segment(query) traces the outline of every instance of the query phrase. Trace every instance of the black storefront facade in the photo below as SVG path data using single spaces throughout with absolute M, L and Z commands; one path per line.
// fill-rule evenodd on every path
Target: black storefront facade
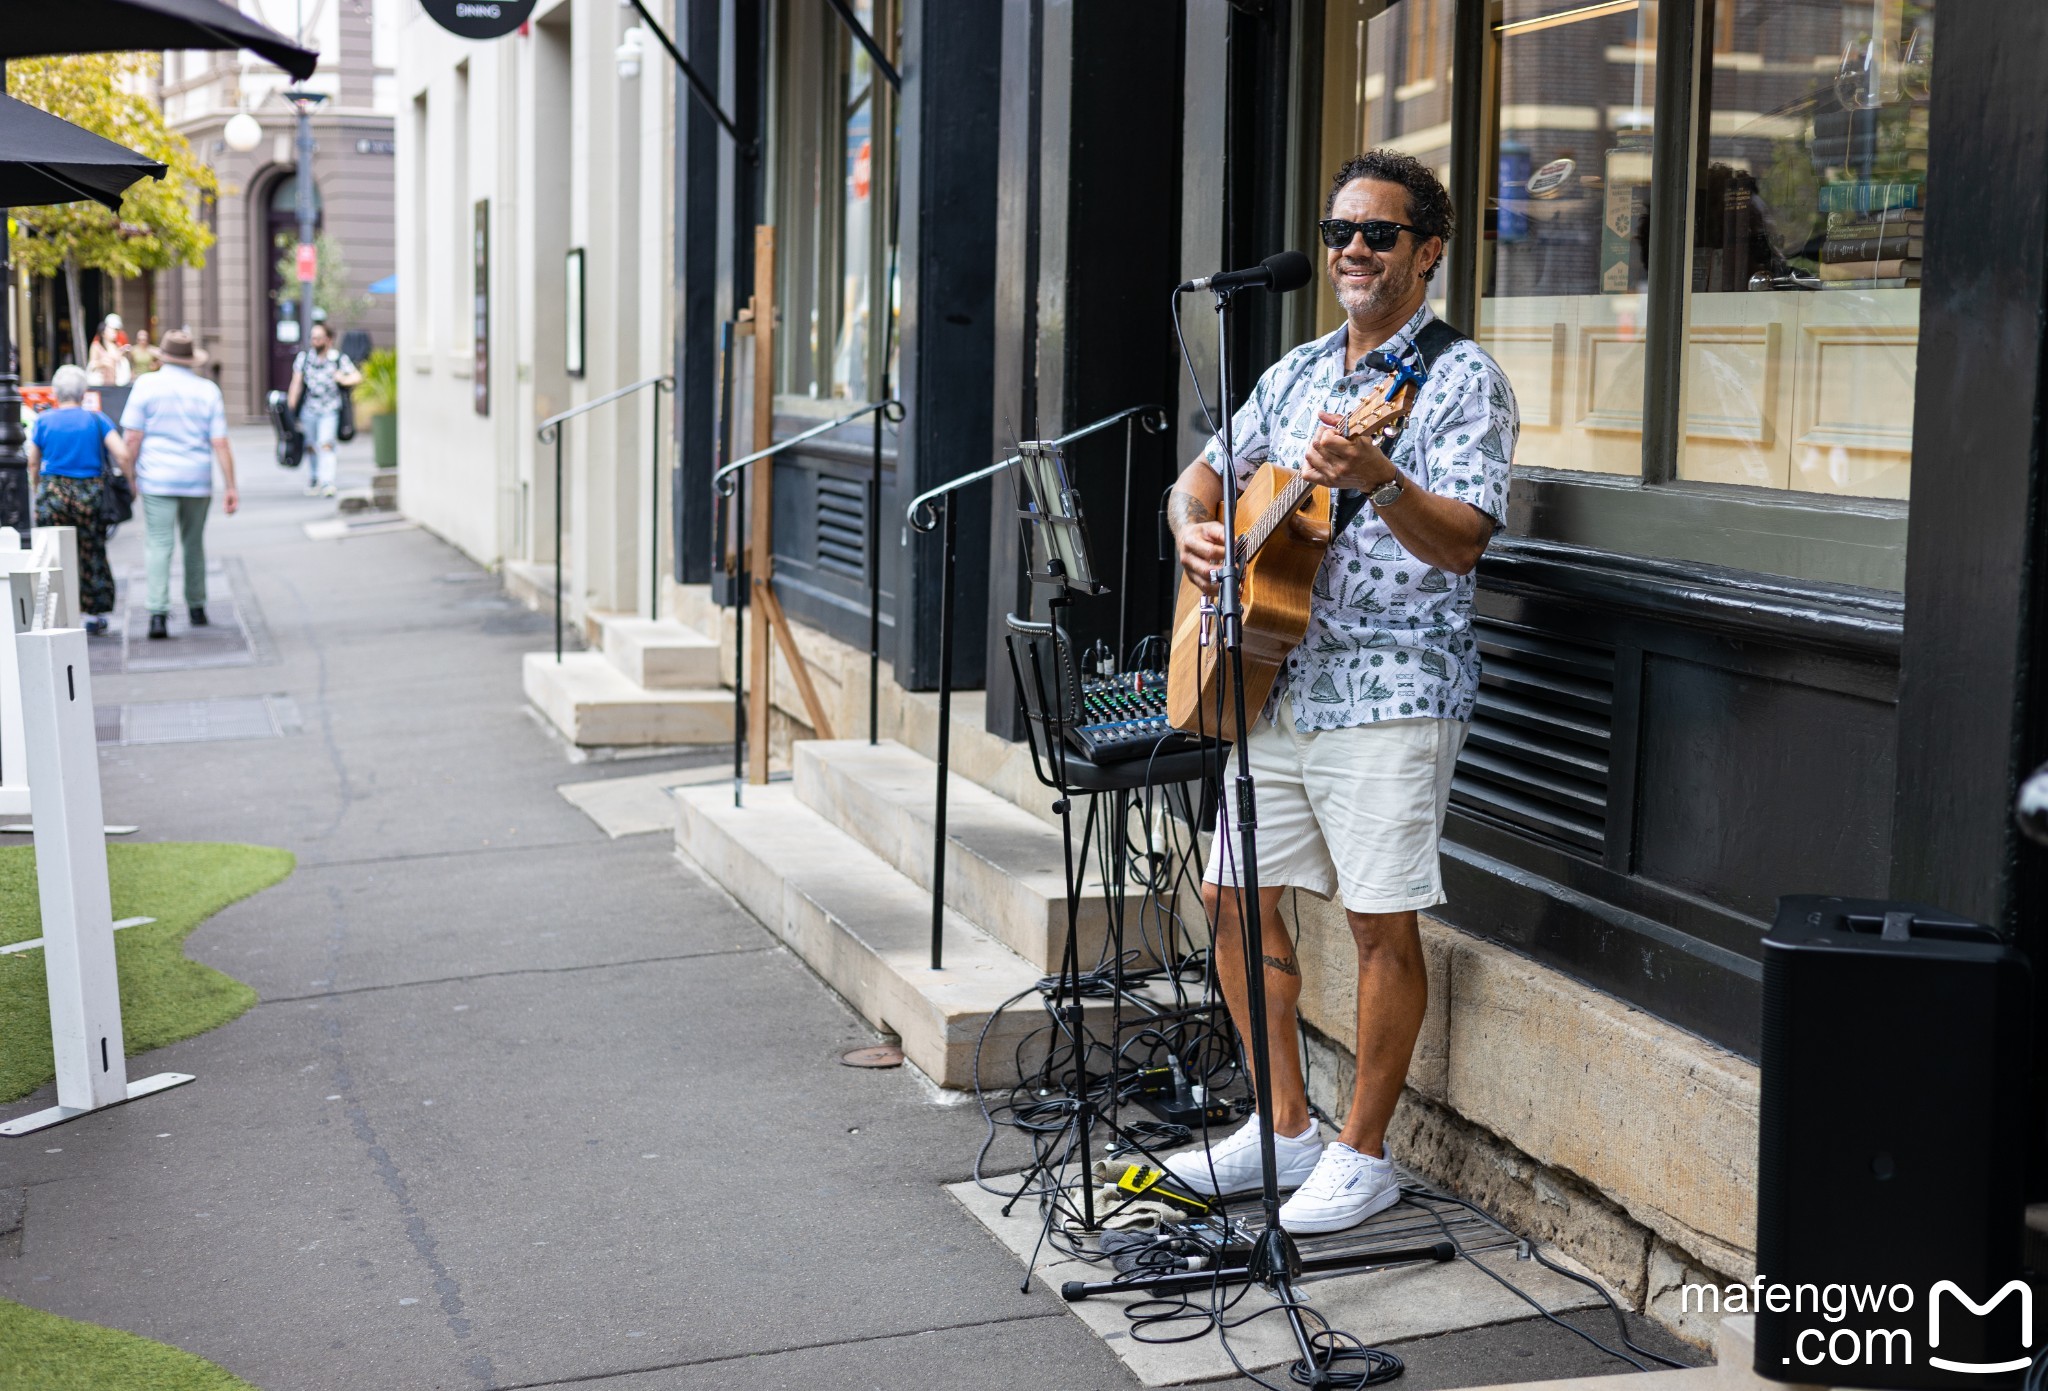
M 750 293 L 752 223 L 777 224 L 786 357 L 776 423 L 783 437 L 878 388 L 884 353 L 908 419 L 890 434 L 882 519 L 887 657 L 910 689 L 937 685 L 938 545 L 901 531 L 901 500 L 951 476 L 1133 404 L 1166 405 L 1176 428 L 1136 444 L 1126 518 L 1121 433 L 1074 452 L 1098 552 L 1129 551 L 1134 632 L 1163 624 L 1169 601 L 1157 512 L 1162 491 L 1203 434 L 1166 311 L 1175 282 L 1292 247 L 1310 249 L 1332 153 L 1388 143 L 1439 165 L 1462 214 L 1437 306 L 1507 366 L 1525 415 L 1509 526 L 1481 565 L 1486 689 L 1453 796 L 1445 919 L 1752 1060 L 1758 1049 L 1760 939 L 1781 892 L 1920 899 L 2038 938 L 2048 872 L 2008 815 L 2017 780 L 2048 754 L 2041 666 L 2039 457 L 2048 272 L 2048 120 L 2031 78 L 2048 58 L 2048 10 L 1938 0 L 1219 0 L 853 4 L 903 72 L 900 97 L 879 87 L 843 23 L 822 0 L 698 0 L 687 7 L 688 52 L 718 55 L 719 88 L 760 157 L 735 146 L 685 94 L 679 117 L 680 580 L 710 578 L 709 502 L 717 327 Z M 785 607 L 801 620 L 864 647 L 864 425 L 777 467 L 776 550 Z M 990 725 L 1010 735 L 1000 617 L 1024 603 L 1009 494 L 966 495 L 957 680 L 989 688 Z M 1239 383 L 1335 319 L 1326 292 L 1243 300 L 1230 350 Z M 901 179 L 896 326 L 887 336 L 886 180 Z M 1212 381 L 1212 324 L 1189 301 L 1194 366 Z M 1082 643 L 1115 632 L 1116 600 L 1074 614 Z

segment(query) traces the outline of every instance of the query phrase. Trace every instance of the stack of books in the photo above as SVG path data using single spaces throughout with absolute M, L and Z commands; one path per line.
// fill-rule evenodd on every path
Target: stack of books
M 1922 205 L 1925 184 L 1848 182 L 1822 186 L 1820 190 L 1821 209 L 1829 220 L 1820 255 L 1820 279 L 1829 285 L 1844 288 L 1907 288 L 1920 284 L 1925 211 Z

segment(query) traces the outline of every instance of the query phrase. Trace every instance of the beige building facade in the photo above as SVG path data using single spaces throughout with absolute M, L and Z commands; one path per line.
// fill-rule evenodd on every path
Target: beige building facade
M 636 16 L 612 0 L 551 0 L 511 35 L 487 42 L 459 39 L 415 7 L 398 29 L 398 339 L 400 354 L 400 501 L 404 511 L 478 560 L 552 592 L 558 518 L 567 612 L 651 612 L 656 567 L 668 564 L 666 494 L 672 460 L 673 396 L 650 386 L 568 423 L 557 447 L 536 437 L 546 418 L 672 370 L 673 70 L 651 41 L 637 74 L 623 76 L 619 49 Z

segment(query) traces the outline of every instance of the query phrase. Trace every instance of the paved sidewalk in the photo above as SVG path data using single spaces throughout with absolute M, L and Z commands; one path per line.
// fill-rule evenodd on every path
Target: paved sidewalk
M 189 950 L 257 988 L 263 1001 L 235 1024 L 148 1056 L 145 1068 L 193 1071 L 195 1085 L 0 1146 L 0 1190 L 27 1189 L 19 1256 L 0 1255 L 0 1295 L 165 1340 L 219 1362 L 264 1388 L 508 1388 L 587 1384 L 613 1391 L 751 1387 L 1110 1388 L 1134 1384 L 1105 1347 L 1046 1293 L 1018 1294 L 1018 1265 L 942 1189 L 967 1176 L 982 1125 L 972 1105 L 940 1106 L 907 1071 L 857 1072 L 836 1058 L 873 1034 L 754 921 L 681 864 L 663 834 L 610 837 L 554 790 L 561 782 L 682 767 L 687 760 L 573 767 L 524 707 L 519 656 L 547 642 L 547 621 L 504 600 L 494 579 L 422 530 L 309 540 L 303 526 L 335 512 L 272 462 L 261 430 L 236 432 L 245 510 L 207 532 L 247 642 L 191 650 L 208 665 L 178 666 L 179 642 L 148 644 L 149 671 L 118 660 L 116 638 L 95 663 L 94 699 L 140 727 L 244 736 L 106 744 L 101 758 L 109 819 L 141 824 L 139 839 L 245 841 L 285 846 L 300 857 L 293 877 L 201 926 Z M 1468 1384 L 1615 1366 L 1562 1333 L 1521 1323 L 1416 1351 L 1408 1385 Z M 140 525 L 116 538 L 116 570 L 140 571 Z M 343 487 L 367 481 L 365 444 L 344 454 Z

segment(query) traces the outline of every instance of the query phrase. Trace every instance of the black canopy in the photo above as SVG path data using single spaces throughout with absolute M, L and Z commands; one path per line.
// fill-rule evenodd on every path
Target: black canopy
M 11 97 L 0 95 L 0 207 L 32 206 L 93 200 L 118 211 L 124 190 L 143 177 L 163 178 L 165 166 Z
M 303 81 L 313 73 L 318 55 L 219 0 L 0 0 L 0 60 L 68 54 L 132 50 L 249 49 Z

